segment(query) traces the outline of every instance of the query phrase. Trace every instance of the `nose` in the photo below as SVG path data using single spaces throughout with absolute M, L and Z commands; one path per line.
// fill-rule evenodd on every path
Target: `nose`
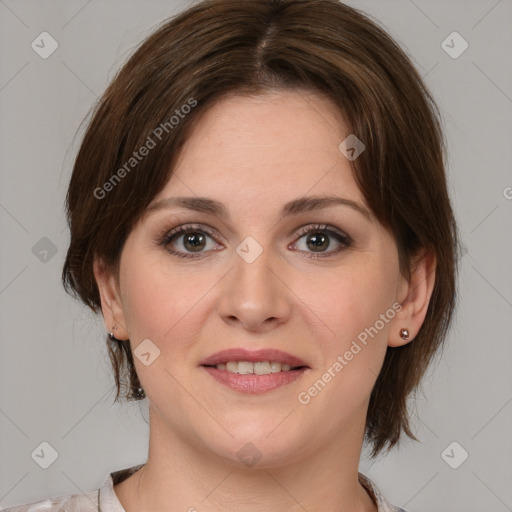
M 286 284 L 286 278 L 283 267 L 278 264 L 278 257 L 269 249 L 265 249 L 253 262 L 250 258 L 246 259 L 237 253 L 233 256 L 234 266 L 223 281 L 222 294 L 219 305 L 219 313 L 225 322 L 252 332 L 264 332 L 274 329 L 288 321 L 291 313 L 293 294 Z

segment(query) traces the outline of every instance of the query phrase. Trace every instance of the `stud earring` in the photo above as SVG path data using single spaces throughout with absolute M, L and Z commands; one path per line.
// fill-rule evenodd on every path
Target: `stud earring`
M 110 332 L 109 335 L 110 339 L 113 341 L 121 341 L 116 339 L 113 332 Z M 112 329 L 112 331 L 113 331 L 117 330 L 117 326 L 114 326 Z
M 404 340 L 406 341 L 409 340 L 409 333 L 408 329 L 404 328 L 403 327 L 400 331 L 400 337 Z

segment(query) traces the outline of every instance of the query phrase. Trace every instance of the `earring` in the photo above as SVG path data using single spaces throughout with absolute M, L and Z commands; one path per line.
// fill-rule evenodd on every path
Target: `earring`
M 113 332 L 111 332 L 110 331 L 109 336 L 112 341 L 122 341 L 115 338 L 115 337 Z M 117 330 L 117 326 L 114 326 L 112 329 L 113 331 Z
M 409 333 L 408 329 L 404 328 L 403 327 L 400 331 L 400 337 L 404 340 L 406 341 L 409 340 Z

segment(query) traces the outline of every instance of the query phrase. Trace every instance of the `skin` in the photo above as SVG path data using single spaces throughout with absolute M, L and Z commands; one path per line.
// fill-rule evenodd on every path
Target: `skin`
M 388 346 L 404 345 L 399 329 L 407 327 L 412 342 L 424 320 L 434 283 L 436 262 L 427 253 L 408 282 L 399 272 L 397 250 L 393 237 L 373 216 L 369 218 L 347 206 L 337 205 L 280 219 L 278 213 L 285 202 L 304 196 L 337 195 L 367 207 L 339 145 L 350 133 L 334 105 L 326 97 L 303 91 L 281 91 L 254 97 L 229 97 L 206 112 L 183 149 L 171 179 L 153 202 L 176 196 L 205 196 L 223 202 L 231 219 L 174 207 L 149 210 L 129 235 L 120 258 L 119 282 L 99 260 L 94 263 L 106 328 L 120 339 L 131 339 L 132 351 L 147 338 L 160 350 L 160 355 L 147 367 L 135 356 L 135 366 L 150 404 L 150 438 L 147 465 L 114 489 L 127 512 L 165 510 L 210 512 L 215 511 L 377 511 L 376 505 L 357 480 L 368 401 Z M 233 347 L 282 349 L 303 359 L 310 368 L 299 380 L 258 396 L 239 393 L 217 382 L 199 366 L 201 360 L 220 350 Z M 402 308 L 307 405 L 299 403 L 298 395 L 313 385 L 364 330 L 373 324 L 397 302 Z M 199 256 L 193 260 L 172 255 L 158 240 L 161 233 L 189 223 L 214 230 L 215 238 L 207 234 Z M 346 247 L 331 234 L 319 252 L 330 256 L 312 260 L 317 253 L 309 235 L 296 236 L 299 227 L 327 224 L 351 236 L 352 244 Z M 250 235 L 264 249 L 260 257 L 248 264 L 235 250 Z M 245 466 L 236 454 L 248 442 L 256 446 L 261 458 L 254 467 Z M 187 254 L 197 255 L 179 234 L 169 247 Z

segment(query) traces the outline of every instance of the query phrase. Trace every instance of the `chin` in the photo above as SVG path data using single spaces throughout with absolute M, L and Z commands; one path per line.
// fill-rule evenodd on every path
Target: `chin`
M 203 438 L 204 446 L 233 465 L 250 469 L 260 469 L 277 467 L 292 463 L 300 456 L 300 447 L 304 447 L 312 442 L 305 434 L 303 428 L 300 432 L 290 428 L 290 426 L 279 425 L 283 417 L 276 418 L 276 421 L 271 421 L 267 418 L 262 418 L 258 421 L 252 421 L 246 415 L 245 419 L 240 418 L 240 423 L 229 423 L 229 431 L 233 438 L 227 434 L 214 438 Z
M 280 467 L 293 463 L 298 457 L 297 446 L 289 441 L 285 444 L 265 441 L 248 441 L 235 442 L 228 446 L 220 446 L 212 447 L 217 455 L 225 459 L 231 465 L 241 469 L 245 468 L 255 471 L 262 469 L 268 469 Z

